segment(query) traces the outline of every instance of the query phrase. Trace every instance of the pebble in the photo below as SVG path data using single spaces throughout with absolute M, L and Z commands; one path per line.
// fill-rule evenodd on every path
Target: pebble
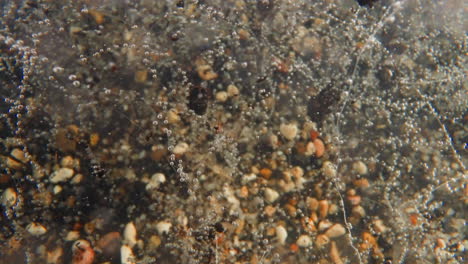
M 327 230 L 329 228 L 334 224 L 328 220 L 323 220 L 319 222 L 318 226 L 318 230 L 321 231 Z
M 45 234 L 47 231 L 47 229 L 42 225 L 38 223 L 32 222 L 26 228 L 29 233 L 35 236 L 39 236 Z
M 3 192 L 1 200 L 3 206 L 8 208 L 15 205 L 17 201 L 17 195 L 16 191 L 12 188 L 8 188 Z
M 177 155 L 182 155 L 188 151 L 189 147 L 189 145 L 188 144 L 184 142 L 182 142 L 178 143 L 175 147 L 174 146 L 173 153 Z
M 60 185 L 55 185 L 53 189 L 53 193 L 55 194 L 59 194 L 63 189 Z
M 149 240 L 149 242 L 148 246 L 150 249 L 154 249 L 158 248 L 161 244 L 161 240 L 159 236 L 155 235 L 152 235 Z
M 330 242 L 330 238 L 326 235 L 324 234 L 320 234 L 316 236 L 315 244 L 318 245 L 316 246 L 320 248 L 326 245 Z
M 296 244 L 300 247 L 308 247 L 312 245 L 312 238 L 311 240 L 310 236 L 306 235 L 302 235 L 297 239 Z
M 24 151 L 18 148 L 16 148 L 12 150 L 10 154 L 11 156 L 24 163 L 25 163 L 29 160 L 26 157 L 24 152 L 22 152 Z
M 329 204 L 327 200 L 321 200 L 320 202 L 319 200 L 318 209 L 319 217 L 323 219 L 324 217 L 325 219 L 328 214 L 329 206 Z
M 227 87 L 227 93 L 229 97 L 235 97 L 239 95 L 239 90 L 235 85 L 231 84 Z
M 368 169 L 365 163 L 361 161 L 357 161 L 353 163 L 353 169 L 357 174 L 362 175 L 366 174 L 368 173 Z
M 52 173 L 50 177 L 50 181 L 53 183 L 63 182 L 66 181 L 72 177 L 74 173 L 73 169 L 67 168 L 60 168 L 60 169 Z
M 69 231 L 66 236 L 65 239 L 67 241 L 74 241 L 78 239 L 80 235 L 78 231 Z
M 129 246 L 125 245 L 122 245 L 120 249 L 121 260 L 121 264 L 134 264 L 136 263 L 134 254 L 132 250 Z
M 341 236 L 345 234 L 346 234 L 346 230 L 344 226 L 340 224 L 335 224 L 329 228 L 325 233 L 329 238 L 336 238 Z
M 177 110 L 173 108 L 174 109 L 170 109 L 167 114 L 167 119 L 170 124 L 173 124 L 179 122 L 181 119 L 179 115 Z
M 335 165 L 331 162 L 330 161 L 326 161 L 323 163 L 322 170 L 325 176 L 329 178 L 333 178 L 336 177 L 337 173 Z
M 204 64 L 206 65 L 201 65 L 197 67 L 197 71 L 200 78 L 207 81 L 210 80 L 216 79 L 218 76 L 218 74 L 214 72 L 213 71 L 210 65 Z
M 60 163 L 61 167 L 68 168 L 73 168 L 74 166 L 74 161 L 73 157 L 69 156 L 66 156 L 62 158 Z
M 315 149 L 315 156 L 318 158 L 322 157 L 325 152 L 325 146 L 322 140 L 318 138 L 315 138 L 313 142 Z
M 137 233 L 136 228 L 133 222 L 130 222 L 125 226 L 124 231 L 124 243 L 125 243 L 132 248 L 134 247 L 137 242 Z
M 166 220 L 162 221 L 161 221 L 156 224 L 156 228 L 158 232 L 160 235 L 165 233 L 169 233 L 172 226 L 172 223 Z
M 331 242 L 330 251 L 330 257 L 334 264 L 343 264 L 344 262 L 342 261 L 338 251 L 338 249 L 335 242 L 333 241 Z
M 296 136 L 298 132 L 298 128 L 297 125 L 293 124 L 281 124 L 280 127 L 280 132 L 282 135 L 284 137 L 289 140 L 293 140 Z
M 306 146 L 306 148 L 304 154 L 307 156 L 311 156 L 316 153 L 316 148 L 314 143 L 312 142 L 308 142 Z
M 310 210 L 314 212 L 317 211 L 318 207 L 319 207 L 319 203 L 317 199 L 312 197 L 307 197 L 306 201 Z
M 72 246 L 72 253 L 73 257 L 72 260 L 72 264 L 89 264 L 93 263 L 94 259 L 95 253 L 91 246 L 89 242 L 81 239 L 82 240 L 77 240 Z
M 288 235 L 287 230 L 281 225 L 279 225 L 275 227 L 276 235 L 277 239 L 280 244 L 284 245 Z
M 279 193 L 276 191 L 270 188 L 265 188 L 264 195 L 265 195 L 265 199 L 270 203 L 273 203 L 275 200 L 279 198 Z
M 166 178 L 164 174 L 160 173 L 157 173 L 153 174 L 150 180 L 147 184 L 146 186 L 146 190 L 158 189 L 161 184 L 166 182 Z
M 217 92 L 215 96 L 216 101 L 221 102 L 226 102 L 228 99 L 228 93 L 224 91 L 219 91 L 221 92 Z
M 387 229 L 387 227 L 386 227 L 381 219 L 377 219 L 372 222 L 374 229 L 377 233 L 384 233 Z

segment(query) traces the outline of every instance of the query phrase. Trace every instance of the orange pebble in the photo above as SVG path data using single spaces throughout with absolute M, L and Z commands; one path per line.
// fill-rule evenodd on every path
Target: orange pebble
M 72 260 L 72 264 L 89 264 L 93 263 L 94 259 L 95 253 L 91 246 L 89 242 L 85 240 L 78 240 L 73 244 L 72 248 L 72 252 L 73 256 Z
M 320 158 L 324 154 L 325 150 L 325 146 L 322 140 L 318 138 L 317 138 L 313 140 L 313 141 L 316 151 L 315 153 L 316 157 Z
M 319 134 L 317 131 L 313 130 L 311 131 L 310 132 L 310 137 L 312 141 L 318 138 Z
M 271 177 L 272 173 L 272 171 L 271 170 L 267 168 L 264 168 L 260 170 L 260 174 L 263 178 L 268 179 Z
M 290 250 L 293 252 L 297 252 L 299 249 L 298 245 L 294 243 L 290 245 Z

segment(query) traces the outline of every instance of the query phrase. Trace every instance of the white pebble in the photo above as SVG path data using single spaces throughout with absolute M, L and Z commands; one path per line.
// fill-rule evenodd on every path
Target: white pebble
M 357 161 L 353 163 L 353 170 L 360 175 L 362 175 L 367 174 L 368 170 L 368 169 L 365 163 L 361 161 Z
M 32 222 L 26 228 L 29 233 L 35 236 L 39 236 L 45 234 L 47 231 L 47 229 L 43 226 L 40 224 L 33 222 Z
M 166 220 L 165 221 L 161 221 L 156 224 L 156 228 L 158 232 L 160 235 L 165 233 L 169 233 L 170 230 L 172 226 L 172 223 Z
M 150 180 L 146 186 L 146 190 L 156 189 L 159 188 L 160 184 L 166 182 L 166 178 L 164 174 L 160 173 L 157 173 L 153 174 Z
M 60 169 L 52 173 L 50 177 L 50 181 L 53 183 L 63 182 L 66 181 L 72 177 L 74 173 L 73 169 L 67 168 L 60 168 Z
M 278 192 L 270 188 L 265 188 L 264 195 L 265 193 L 265 198 L 268 202 L 273 203 L 279 196 Z
M 229 97 L 239 96 L 237 95 L 239 95 L 239 91 L 237 87 L 234 85 L 232 84 L 227 87 L 227 93 Z
M 189 145 L 188 144 L 184 142 L 182 142 L 178 143 L 175 147 L 174 146 L 173 153 L 177 155 L 181 155 L 188 151 L 189 147 Z
M 300 247 L 308 247 L 312 245 L 312 238 L 311 240 L 310 236 L 306 235 L 302 235 L 297 239 L 296 244 Z
M 308 144 L 306 146 L 306 150 L 304 154 L 307 156 L 311 156 L 316 153 L 316 148 L 314 143 L 312 142 L 308 142 Z
M 121 264 L 136 264 L 135 257 L 132 250 L 129 246 L 126 245 L 122 245 L 120 249 L 121 260 Z
M 13 188 L 8 188 L 3 192 L 1 200 L 4 207 L 10 207 L 15 205 L 17 201 L 17 194 Z
M 344 226 L 340 224 L 336 224 L 332 226 L 324 233 L 330 238 L 336 238 L 341 236 L 345 234 L 346 232 L 346 230 Z
M 281 225 L 278 225 L 276 228 L 276 235 L 277 239 L 280 244 L 285 244 L 285 242 L 287 238 L 288 234 L 286 229 Z
M 221 91 L 216 93 L 215 97 L 218 102 L 226 102 L 228 98 L 228 93 L 224 91 Z
M 293 124 L 281 124 L 280 127 L 280 132 L 285 138 L 289 140 L 293 140 L 296 136 L 298 131 L 298 129 L 297 125 Z
M 322 169 L 325 176 L 329 178 L 335 178 L 337 174 L 336 168 L 334 164 L 329 161 L 325 161 L 323 164 Z
M 124 232 L 124 242 L 133 249 L 134 246 L 137 242 L 137 233 L 136 228 L 133 222 L 129 222 L 125 227 Z

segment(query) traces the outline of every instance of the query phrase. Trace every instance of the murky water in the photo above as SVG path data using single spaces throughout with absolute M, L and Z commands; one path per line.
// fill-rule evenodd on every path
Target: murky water
M 0 67 L 1 202 L 0 263 L 336 263 L 465 263 L 467 242 L 466 220 L 468 193 L 466 169 L 468 129 L 466 67 L 466 21 L 462 1 L 356 1 L 352 0 L 314 1 L 263 0 L 259 1 L 5 1 L 1 2 Z

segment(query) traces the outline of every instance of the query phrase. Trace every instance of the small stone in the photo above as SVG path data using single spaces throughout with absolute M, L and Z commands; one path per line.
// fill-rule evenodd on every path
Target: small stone
M 314 143 L 312 142 L 308 142 L 306 146 L 306 148 L 304 154 L 307 156 L 311 156 L 316 153 L 316 148 Z
M 73 243 L 72 250 L 73 257 L 72 260 L 72 264 L 89 264 L 93 263 L 94 259 L 94 251 L 88 241 L 81 239 L 76 241 Z
M 329 228 L 324 234 L 331 238 L 336 238 L 341 236 L 345 234 L 346 234 L 346 230 L 344 226 L 340 224 L 335 224 Z
M 78 184 L 82 181 L 84 177 L 83 174 L 79 174 L 81 173 L 77 174 L 72 178 L 71 183 L 74 184 Z
M 134 254 L 132 250 L 129 246 L 125 245 L 122 245 L 120 249 L 121 260 L 121 264 L 135 264 L 136 262 Z
M 177 110 L 175 109 L 170 109 L 167 114 L 167 119 L 170 124 L 173 124 L 179 122 L 181 120 Z
M 362 175 L 366 174 L 368 173 L 368 169 L 365 163 L 361 161 L 357 161 L 353 163 L 353 169 L 357 174 Z
M 326 235 L 324 234 L 320 234 L 316 236 L 315 244 L 320 248 L 321 248 L 326 245 L 330 242 L 330 238 Z
M 354 206 L 351 211 L 353 216 L 360 218 L 362 218 L 366 216 L 366 214 L 365 210 L 362 206 L 358 205 L 359 206 Z
M 78 231 L 69 231 L 66 236 L 65 239 L 67 241 L 74 241 L 78 239 L 80 235 Z
M 272 217 L 276 211 L 276 208 L 270 205 L 267 205 L 264 210 L 264 212 L 268 217 Z
M 63 157 L 60 163 L 61 167 L 68 168 L 73 168 L 74 166 L 74 161 L 73 157 L 69 156 L 64 156 L 66 157 Z
M 386 232 L 387 228 L 384 224 L 382 220 L 381 219 L 377 219 L 372 222 L 374 229 L 377 233 L 382 233 Z
M 319 158 L 322 157 L 325 151 L 325 146 L 322 140 L 318 138 L 317 138 L 315 139 L 314 139 L 313 143 L 315 147 L 315 156 Z
M 11 151 L 10 155 L 16 159 L 22 162 L 22 163 L 26 163 L 28 160 L 25 155 L 25 154 L 22 149 L 16 148 Z
M 213 71 L 210 65 L 208 65 L 204 64 L 206 65 L 201 65 L 197 67 L 197 71 L 200 78 L 207 81 L 210 80 L 216 79 L 218 76 L 218 74 L 214 72 Z
M 99 141 L 100 138 L 98 133 L 92 133 L 89 138 L 90 145 L 93 147 L 97 145 Z
M 133 222 L 130 222 L 125 226 L 124 231 L 124 243 L 125 243 L 132 248 L 134 247 L 137 242 L 137 233 L 136 228 Z
M 159 234 L 161 235 L 165 233 L 169 233 L 172 226 L 172 223 L 166 220 L 165 221 L 161 221 L 156 224 L 156 228 Z
M 318 207 L 319 207 L 319 203 L 317 199 L 312 197 L 307 197 L 306 201 L 310 210 L 314 212 L 317 211 Z
M 329 204 L 327 200 L 322 200 L 320 201 L 319 202 L 318 209 L 319 217 L 323 219 L 328 215 L 329 205 Z
M 61 168 L 50 175 L 50 181 L 53 183 L 64 182 L 71 178 L 72 177 L 74 173 L 73 169 L 67 168 Z
M 139 83 L 143 83 L 146 82 L 148 75 L 148 71 L 146 70 L 138 70 L 140 71 L 136 71 L 134 76 L 135 82 Z
M 293 140 L 296 136 L 298 132 L 298 128 L 297 125 L 293 124 L 281 124 L 280 127 L 280 132 L 282 135 L 284 137 L 289 140 Z
M 239 95 L 239 89 L 234 85 L 232 84 L 227 87 L 227 93 L 229 97 L 235 97 Z
M 270 188 L 265 188 L 264 194 L 265 196 L 265 198 L 269 203 L 273 203 L 279 196 L 278 192 Z
M 158 189 L 161 184 L 166 182 L 166 178 L 164 174 L 160 173 L 156 173 L 154 174 L 153 174 L 150 180 L 146 186 L 146 190 Z
M 182 155 L 188 151 L 189 147 L 189 145 L 188 144 L 184 142 L 181 142 L 177 144 L 174 148 L 172 152 L 177 155 Z
M 29 233 L 35 236 L 39 236 L 45 234 L 47 231 L 47 229 L 42 225 L 38 223 L 32 222 L 26 228 Z
M 53 192 L 55 194 L 59 194 L 63 189 L 60 185 L 56 185 L 55 187 L 54 185 Z
M 306 235 L 302 235 L 297 239 L 296 244 L 300 247 L 308 247 L 312 245 L 312 238 L 311 240 L 310 236 Z
M 277 239 L 280 244 L 284 245 L 288 235 L 287 230 L 281 225 L 279 225 L 275 227 L 276 235 Z
M 334 224 L 328 220 L 323 220 L 319 222 L 318 226 L 318 230 L 321 231 L 327 230 L 329 228 Z
M 216 101 L 221 102 L 226 102 L 228 98 L 228 96 L 227 92 L 223 91 L 219 91 L 221 92 L 217 92 L 215 96 Z
M 3 193 L 1 199 L 2 204 L 3 206 L 8 208 L 15 205 L 17 201 L 17 195 L 16 191 L 12 188 L 7 188 Z
M 148 247 L 151 249 L 155 249 L 159 247 L 161 245 L 161 241 L 160 237 L 156 235 L 152 235 L 150 238 Z
M 337 174 L 336 168 L 334 164 L 329 161 L 325 161 L 322 166 L 322 170 L 324 174 L 327 178 L 335 178 Z

